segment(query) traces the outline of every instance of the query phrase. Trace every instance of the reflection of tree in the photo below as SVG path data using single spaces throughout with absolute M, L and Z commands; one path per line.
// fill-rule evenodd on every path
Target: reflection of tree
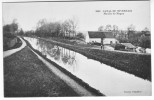
M 39 45 L 41 49 L 42 53 L 48 54 L 49 56 L 54 58 L 55 60 L 59 60 L 60 58 L 60 51 L 59 47 L 54 45 L 49 42 L 42 40 L 38 40 L 37 45 Z
M 58 46 L 57 45 L 53 51 L 54 57 L 55 60 L 59 60 L 60 58 L 60 50 Z
M 73 65 L 76 60 L 75 60 L 75 54 L 77 54 L 74 52 L 69 50 L 70 53 L 71 53 L 71 56 L 69 56 L 69 60 L 68 63 L 69 65 Z M 71 53 L 72 52 L 72 53 Z
M 74 71 L 76 68 L 75 69 L 76 65 L 76 61 L 75 56 L 76 56 L 76 52 L 63 48 L 61 48 L 62 50 L 61 49 L 62 54 L 61 52 L 62 55 L 61 55 L 63 63 L 66 64 L 70 65 Z
M 63 48 L 56 45 L 54 45 L 49 42 L 42 40 L 38 40 L 37 42 L 37 46 L 40 48 L 42 53 L 46 55 L 48 55 L 54 59 L 58 61 L 60 61 L 60 58 L 62 62 L 66 65 L 66 64 L 70 65 L 70 66 L 73 70 L 77 69 L 75 68 L 76 66 L 76 62 L 75 55 L 76 57 L 76 52 Z
M 44 55 L 48 54 L 47 53 L 45 42 L 42 40 L 38 39 L 37 43 L 35 44 L 38 45 L 41 50 L 41 53 Z
M 67 55 L 64 55 L 62 58 L 63 63 L 66 64 L 67 64 L 68 60 L 69 59 Z
M 67 64 L 68 62 L 69 57 L 68 56 L 67 52 L 65 48 L 60 48 L 62 49 L 62 53 L 61 57 L 62 55 L 62 60 L 64 64 Z

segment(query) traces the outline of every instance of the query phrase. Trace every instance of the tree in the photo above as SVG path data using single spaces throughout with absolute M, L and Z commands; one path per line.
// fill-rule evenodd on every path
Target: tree
M 133 35 L 135 32 L 135 27 L 132 23 L 130 26 L 128 26 L 127 30 L 128 34 L 127 32 L 128 38 L 129 40 Z
M 106 25 L 105 31 L 111 31 L 112 30 L 112 26 L 110 25 Z
M 73 37 L 76 37 L 76 33 L 78 25 L 78 21 L 77 18 L 73 17 L 73 18 L 68 20 L 69 23 L 71 27 L 71 31 L 73 35 Z
M 10 34 L 10 25 L 6 25 L 4 26 L 3 27 L 3 33 L 8 33 L 9 32 Z
M 112 30 L 114 34 L 114 36 L 115 38 L 118 33 L 118 26 L 117 25 L 113 25 L 113 29 Z
M 46 19 L 42 19 L 38 21 L 37 25 L 37 29 L 46 24 L 47 22 L 47 20 Z
M 63 24 L 64 37 L 68 37 L 68 34 L 70 38 L 71 28 L 71 26 L 68 20 L 65 20 Z
M 39 20 L 38 24 L 37 22 L 37 27 L 35 32 L 37 36 L 43 36 L 43 37 L 47 36 L 58 37 L 62 37 L 60 36 L 66 37 L 66 36 L 70 38 L 71 36 L 75 37 L 76 33 L 77 25 L 77 20 L 74 18 L 66 20 L 65 21 L 61 23 L 62 22 L 56 21 L 58 22 L 47 22 L 46 19 Z
M 16 19 L 14 19 L 11 24 L 4 25 L 3 28 L 3 34 L 7 36 L 11 35 L 15 35 L 17 33 L 18 29 L 18 24 Z
M 23 32 L 22 27 L 18 33 L 18 35 L 24 35 L 24 30 Z
M 46 29 L 48 33 L 48 36 L 58 37 L 60 34 L 60 23 L 58 22 L 51 22 L 47 24 L 46 27 L 48 29 Z
M 37 28 L 35 32 L 37 34 L 35 35 L 46 37 L 50 36 L 54 37 L 58 37 L 60 35 L 61 27 L 61 26 L 60 22 L 56 21 L 58 22 L 47 22 L 46 19 L 44 19 L 40 20 L 37 24 Z
M 65 37 L 65 24 L 63 22 L 60 26 L 61 30 L 60 28 L 60 33 L 64 39 Z
M 60 36 L 61 26 L 60 22 L 55 22 L 55 28 L 56 26 L 55 30 L 57 34 L 57 36 Z
M 29 36 L 35 35 L 35 32 L 32 30 L 28 31 L 26 31 L 25 30 L 24 35 Z
M 144 48 L 151 48 L 151 40 L 150 36 L 146 36 L 142 35 L 139 40 L 139 45 Z
M 76 37 L 76 33 L 78 25 L 78 23 L 77 19 L 73 17 L 72 19 L 65 20 L 62 24 L 62 30 L 64 34 L 64 37 L 66 37 L 66 36 L 70 38 L 72 37 Z
M 18 26 L 17 19 L 14 19 L 10 27 L 10 30 L 12 34 L 15 34 L 17 32 L 18 28 Z
M 75 36 L 80 39 L 84 39 L 85 38 L 83 34 L 84 33 L 79 32 L 81 33 L 79 33 Z
M 118 26 L 117 25 L 113 25 L 113 29 L 111 30 L 115 31 L 118 31 Z
M 130 31 L 135 31 L 135 27 L 132 23 L 130 26 L 128 26 L 127 30 Z
M 121 43 L 123 43 L 128 42 L 127 33 L 126 35 L 127 32 L 120 30 L 118 30 L 118 33 L 116 37 L 119 41 Z
M 98 31 L 103 31 L 104 29 L 103 25 L 102 27 L 101 25 L 98 29 Z

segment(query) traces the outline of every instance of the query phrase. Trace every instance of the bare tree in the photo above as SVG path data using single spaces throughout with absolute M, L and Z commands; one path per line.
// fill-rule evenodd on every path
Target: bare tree
M 113 31 L 118 31 L 118 26 L 117 25 L 113 25 Z
M 118 33 L 118 26 L 117 25 L 113 25 L 113 29 L 112 30 L 114 34 L 114 37 L 116 37 Z
M 60 32 L 64 39 L 65 37 L 65 24 L 63 22 L 61 25 L 61 28 Z
M 128 34 L 128 38 L 129 40 L 131 36 L 135 31 L 135 27 L 132 23 L 129 27 L 128 25 L 127 32 L 128 30 L 127 36 Z
M 130 26 L 128 26 L 127 30 L 130 31 L 135 31 L 135 27 L 132 23 Z
M 76 33 L 78 26 L 78 21 L 76 17 L 74 17 L 68 20 L 68 21 L 71 27 L 71 31 L 73 35 L 73 37 L 76 37 Z
M 106 25 L 105 30 L 106 31 L 111 31 L 112 30 L 112 26 L 110 25 Z
M 74 18 L 66 20 L 63 22 L 62 23 L 57 21 L 58 22 L 47 22 L 46 19 L 39 20 L 38 24 L 37 22 L 37 27 L 35 33 L 40 36 L 51 36 L 55 37 L 56 35 L 56 37 L 61 36 L 66 37 L 66 36 L 70 38 L 72 36 L 76 37 L 74 36 L 76 36 L 76 32 L 77 26 L 78 21 L 73 17 Z
M 71 19 L 65 20 L 62 25 L 62 31 L 63 31 L 65 36 L 68 35 L 69 35 L 69 39 L 71 37 L 76 37 L 76 34 L 78 23 L 77 19 L 74 17 Z
M 70 38 L 71 28 L 71 26 L 68 20 L 65 20 L 63 24 L 64 34 L 65 37 L 68 37 L 68 34 Z
M 10 31 L 12 34 L 16 34 L 18 30 L 18 26 L 17 19 L 13 19 L 13 21 L 11 25 L 10 26 Z
M 38 21 L 37 25 L 37 29 L 42 26 L 46 24 L 47 22 L 47 20 L 46 19 L 42 19 Z
M 103 31 L 104 30 L 104 26 L 100 26 L 98 29 L 98 31 Z

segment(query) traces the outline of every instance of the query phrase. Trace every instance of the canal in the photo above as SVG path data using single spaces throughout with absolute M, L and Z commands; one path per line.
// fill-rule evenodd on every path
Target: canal
M 31 45 L 32 47 L 42 53 L 42 55 L 46 55 L 47 58 L 56 63 L 68 71 L 75 76 L 82 80 L 86 83 L 90 85 L 92 87 L 98 90 L 102 93 L 108 96 L 114 96 L 133 95 L 151 95 L 151 82 L 140 78 L 133 75 L 116 69 L 112 67 L 99 62 L 95 60 L 89 59 L 85 56 L 76 52 L 75 52 L 51 43 L 52 42 L 42 40 L 40 39 L 24 37 Z

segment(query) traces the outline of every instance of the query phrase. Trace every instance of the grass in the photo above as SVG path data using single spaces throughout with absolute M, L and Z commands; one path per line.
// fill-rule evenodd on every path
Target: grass
M 124 53 L 109 51 L 94 49 L 86 48 L 86 46 L 80 45 L 80 46 L 75 44 L 69 43 L 68 44 L 69 40 L 61 39 L 55 39 L 49 38 L 51 39 L 44 38 L 40 38 L 40 39 L 51 42 L 52 43 L 60 46 L 77 52 L 82 54 L 90 59 L 93 59 L 101 62 L 102 63 L 109 65 L 119 70 L 124 71 L 128 73 L 132 74 L 138 77 L 151 81 L 151 55 L 144 55 Z M 53 40 L 55 41 L 52 41 Z
M 28 47 L 25 47 L 24 49 L 8 57 L 4 58 L 4 96 L 7 97 L 40 97 L 55 96 L 80 96 L 62 80 L 46 67 L 37 57 Z
M 64 43 L 77 46 L 80 47 L 89 47 L 87 48 L 96 47 L 98 46 L 87 44 L 79 44 L 74 41 L 74 39 L 69 39 L 71 40 L 62 38 L 54 37 L 50 37 L 45 39 L 52 40 Z M 76 41 L 80 41 L 82 40 L 76 39 Z

